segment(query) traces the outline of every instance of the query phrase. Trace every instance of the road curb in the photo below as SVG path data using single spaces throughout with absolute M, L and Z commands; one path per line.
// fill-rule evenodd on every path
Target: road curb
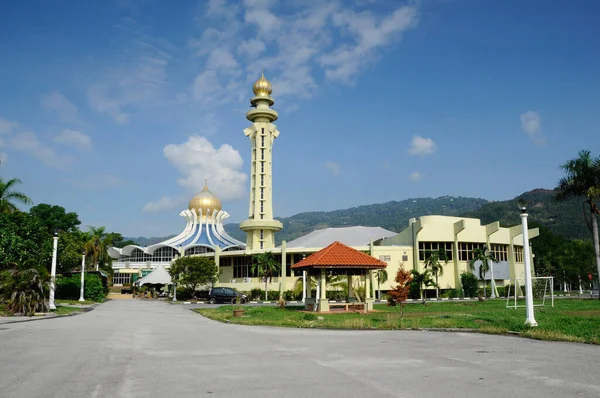
M 27 317 L 27 319 L 12 320 L 4 322 L 0 322 L 0 325 L 22 323 L 42 320 L 55 319 L 75 316 L 92 311 L 98 304 L 95 304 L 91 306 L 84 308 L 79 312 L 75 312 L 63 315 L 46 315 L 35 317 Z M 13 317 L 8 317 L 11 318 Z

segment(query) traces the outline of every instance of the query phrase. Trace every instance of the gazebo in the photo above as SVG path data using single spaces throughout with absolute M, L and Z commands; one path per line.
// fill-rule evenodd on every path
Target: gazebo
M 162 265 L 158 265 L 156 269 L 155 269 L 150 273 L 144 277 L 140 279 L 135 282 L 136 285 L 141 286 L 145 284 L 156 284 L 171 285 L 172 283 L 171 277 L 168 271 Z
M 336 241 L 328 246 L 293 265 L 291 268 L 306 271 L 308 275 L 320 277 L 320 290 L 321 294 L 317 303 L 317 312 L 330 312 L 330 307 L 329 302 L 326 296 L 326 279 L 327 273 L 348 276 L 349 296 L 349 302 L 352 302 L 352 276 L 364 276 L 365 280 L 365 297 L 364 310 L 368 311 L 373 309 L 373 300 L 370 296 L 370 274 L 371 270 L 384 269 L 388 264 L 346 245 Z M 316 298 L 311 297 L 310 276 L 305 279 L 307 284 L 306 289 L 305 306 L 308 309 L 314 308 Z M 346 309 L 349 305 L 345 305 Z

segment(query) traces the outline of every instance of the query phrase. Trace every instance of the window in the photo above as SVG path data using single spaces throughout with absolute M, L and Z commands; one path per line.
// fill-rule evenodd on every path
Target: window
M 264 162 L 261 162 L 261 173 L 264 173 Z
M 264 147 L 265 145 L 265 140 L 264 131 L 263 134 L 261 137 L 261 147 Z
M 490 246 L 491 250 L 491 254 L 495 257 L 497 261 L 508 261 L 508 245 L 500 244 L 491 244 Z
M 514 246 L 515 262 L 523 263 L 524 262 L 523 247 L 524 246 Z
M 262 240 L 260 243 L 260 249 L 261 249 L 265 248 L 262 246 L 264 246 L 264 242 Z
M 402 261 L 405 262 L 409 261 L 408 260 L 408 255 L 405 253 L 403 253 L 402 257 Z
M 486 244 L 482 243 L 459 242 L 459 261 L 470 261 L 474 258 L 473 253 L 474 249 L 479 248 L 477 249 L 485 250 L 485 245 Z
M 449 261 L 453 260 L 453 242 L 419 242 L 419 261 L 425 261 L 425 254 L 428 250 L 434 252 L 444 248 Z M 408 257 L 407 260 L 402 261 L 408 261 Z
M 380 255 L 379 258 L 380 261 L 388 262 L 391 261 L 391 256 L 389 255 Z
M 264 198 L 264 188 L 261 187 L 260 190 L 260 199 L 263 200 Z
M 260 212 L 263 213 L 264 213 L 264 206 L 263 202 L 261 202 L 260 207 Z
M 185 256 L 187 256 L 197 254 L 201 254 L 215 251 L 211 248 L 210 248 L 203 246 L 195 246 L 191 248 L 190 248 L 185 251 Z
M 265 148 L 261 149 L 261 160 L 264 160 L 264 156 L 265 150 L 263 149 Z
M 264 239 L 264 231 L 262 230 L 260 230 L 260 239 Z
M 252 259 L 248 256 L 240 256 L 232 258 L 233 268 L 233 278 L 257 277 L 257 274 L 252 274 L 252 268 L 250 263 Z
M 264 175 L 261 174 L 261 184 L 259 185 L 264 186 Z
M 132 274 L 115 272 L 113 275 L 113 284 L 117 285 L 118 284 L 130 284 L 131 282 L 131 275 Z

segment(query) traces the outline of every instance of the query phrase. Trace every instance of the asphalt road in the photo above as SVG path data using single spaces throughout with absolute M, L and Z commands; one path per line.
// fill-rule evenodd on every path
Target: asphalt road
M 188 306 L 138 300 L 112 300 L 87 313 L 66 318 L 0 325 L 0 397 L 276 397 L 461 397 L 600 397 L 598 362 L 600 347 L 573 343 L 543 342 L 512 337 L 459 333 L 400 331 L 338 331 L 252 327 L 216 323 L 191 312 Z

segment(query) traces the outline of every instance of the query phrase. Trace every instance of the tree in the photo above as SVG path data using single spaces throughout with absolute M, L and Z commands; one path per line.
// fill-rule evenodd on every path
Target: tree
M 435 277 L 436 293 L 436 298 L 439 298 L 439 292 L 438 275 L 443 275 L 443 266 L 440 261 L 440 260 L 444 261 L 444 264 L 448 264 L 449 258 L 444 248 L 440 248 L 436 251 L 425 250 L 425 256 L 424 269 L 430 269 Z
M 46 226 L 47 230 L 51 233 L 55 230 L 71 232 L 76 231 L 78 227 L 81 223 L 77 214 L 73 212 L 67 213 L 63 207 L 55 205 L 51 205 L 42 203 L 32 207 L 29 212 L 36 217 Z
M 375 274 L 375 278 L 377 279 L 378 285 L 378 299 L 381 300 L 381 284 L 387 282 L 388 278 L 388 274 L 386 269 L 379 269 L 381 270 L 377 270 Z
M 424 292 L 428 287 L 432 286 L 436 287 L 437 285 L 432 278 L 432 274 L 430 270 L 426 269 L 421 273 L 414 269 L 410 271 L 412 276 L 412 282 L 418 286 L 420 297 L 423 303 L 425 303 L 425 297 Z
M 102 266 L 103 268 L 112 263 L 112 260 L 108 254 L 108 250 L 107 239 L 108 235 L 106 231 L 105 227 L 97 227 L 89 226 L 89 230 L 87 233 L 87 238 L 84 247 L 86 252 L 91 258 L 91 262 L 97 271 Z
M 0 177 L 0 213 L 13 213 L 19 210 L 13 202 L 19 202 L 25 205 L 30 205 L 33 203 L 32 200 L 23 193 L 16 191 L 12 190 L 14 186 L 21 183 L 21 180 L 14 178 L 6 182 Z
M 410 271 L 405 270 L 403 264 L 401 264 L 397 272 L 395 277 L 395 281 L 397 284 L 393 289 L 389 291 L 390 298 L 388 300 L 388 305 L 393 306 L 400 305 L 400 312 L 401 320 L 403 317 L 403 309 L 406 304 L 407 299 L 410 291 L 410 286 L 413 276 Z
M 591 157 L 590 151 L 582 150 L 578 153 L 578 158 L 570 160 L 560 166 L 567 175 L 559 180 L 559 184 L 557 188 L 558 192 L 556 198 L 561 201 L 569 198 L 586 196 L 588 198 L 583 203 L 584 215 L 587 223 L 592 232 L 599 282 L 600 282 L 600 242 L 598 228 L 597 216 L 600 212 L 595 202 L 596 199 L 600 197 L 600 157 L 596 158 Z M 588 224 L 585 209 L 586 204 L 589 209 L 590 222 Z
M 126 239 L 119 233 L 112 232 L 107 234 L 106 240 L 106 244 L 109 246 L 115 247 L 122 248 L 129 245 L 140 245 L 135 241 L 130 239 Z
M 52 239 L 38 219 L 27 213 L 19 212 L 0 214 L 0 269 L 11 269 L 16 267 L 35 266 L 40 266 L 49 267 L 52 254 Z
M 174 282 L 176 281 L 181 287 L 189 293 L 190 297 L 193 296 L 197 288 L 217 281 L 218 268 L 212 258 L 197 256 L 189 256 L 185 257 L 181 257 L 174 261 L 169 270 L 169 272 Z
M 475 248 L 473 251 L 473 257 L 471 261 L 470 259 L 469 265 L 472 271 L 475 270 L 475 263 L 480 260 L 479 273 L 479 277 L 483 284 L 483 298 L 487 297 L 486 296 L 486 288 L 485 275 L 489 270 L 491 261 L 497 262 L 497 260 L 492 254 L 488 253 L 487 249 Z
M 59 232 L 58 240 L 57 261 L 57 273 L 64 273 L 72 271 L 80 267 L 82 260 L 82 252 L 85 246 L 86 241 L 88 238 L 86 234 L 78 230 L 71 232 Z
M 264 279 L 265 283 L 265 300 L 268 300 L 268 283 L 276 273 L 280 270 L 281 266 L 275 259 L 271 252 L 268 251 L 260 254 L 253 255 L 252 260 L 252 272 L 258 275 Z

